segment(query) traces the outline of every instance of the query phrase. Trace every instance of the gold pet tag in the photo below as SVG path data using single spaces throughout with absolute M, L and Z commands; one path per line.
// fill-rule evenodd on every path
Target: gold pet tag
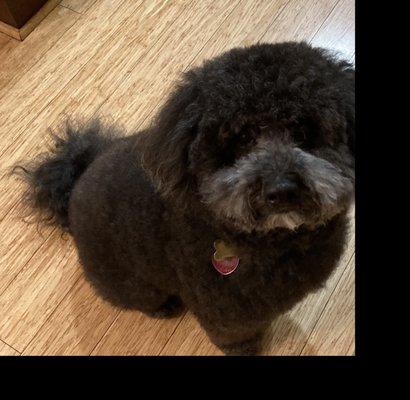
M 225 259 L 233 257 L 237 257 L 237 252 L 235 248 L 222 240 L 218 240 L 214 242 L 215 253 L 214 254 L 214 259 L 218 261 L 221 261 Z

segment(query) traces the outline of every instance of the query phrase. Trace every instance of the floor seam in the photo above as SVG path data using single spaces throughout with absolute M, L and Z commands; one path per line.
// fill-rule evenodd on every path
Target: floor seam
M 174 329 L 168 338 L 166 342 L 160 351 L 159 350 L 158 356 L 162 355 L 162 353 L 167 345 L 168 343 L 171 339 L 178 328 L 181 324 L 184 318 L 187 316 L 188 312 L 189 311 L 185 311 L 183 315 L 180 318 L 180 320 L 176 325 Z
M 41 325 L 27 344 L 22 351 L 21 354 L 23 354 L 30 345 L 35 339 L 43 327 L 48 321 L 56 311 L 65 298 L 66 298 L 77 283 L 81 278 L 81 273 L 80 276 L 76 279 L 71 287 L 67 292 L 61 299 L 50 314 L 46 319 Z
M 84 14 L 73 9 L 67 6 L 60 3 L 59 6 L 67 9 L 71 11 L 80 15 L 84 15 Z
M 88 355 L 91 356 L 96 356 L 92 354 L 99 344 L 104 338 L 108 333 L 111 328 L 115 323 L 118 319 L 121 314 L 122 314 L 122 310 L 118 310 L 117 314 L 111 324 L 110 324 L 102 335 L 101 337 L 94 346 Z
M 342 272 L 341 273 L 339 278 L 335 284 L 327 300 L 323 306 L 320 313 L 313 326 L 302 348 L 298 354 L 298 355 L 302 355 L 303 351 L 307 345 L 312 334 L 323 314 L 328 304 L 331 299 L 341 280 L 346 271 L 350 264 L 355 254 L 355 251 L 353 251 L 345 265 Z
M 102 43 L 100 45 L 93 56 L 90 57 L 78 70 L 60 90 L 56 94 L 52 99 L 39 110 L 33 118 L 18 131 L 18 135 L 12 138 L 14 140 L 0 153 L 1 157 L 13 144 L 13 143 L 23 135 L 23 130 L 26 128 L 57 98 L 78 74 L 82 72 L 82 71 L 91 61 L 95 56 L 100 49 L 122 28 L 121 24 L 120 26 L 107 36 L 106 40 Z M 64 32 L 65 35 L 80 19 L 79 18 L 67 31 Z M 132 17 L 130 16 L 123 21 L 122 20 L 122 24 Z M 108 16 L 114 15 L 116 11 L 114 11 Z M 125 0 L 123 0 L 121 4 L 125 4 Z M 137 11 L 141 5 L 136 8 Z
M 11 345 L 5 341 L 0 338 L 0 342 L 9 347 L 15 351 L 20 355 L 21 355 L 21 352 L 19 351 Z

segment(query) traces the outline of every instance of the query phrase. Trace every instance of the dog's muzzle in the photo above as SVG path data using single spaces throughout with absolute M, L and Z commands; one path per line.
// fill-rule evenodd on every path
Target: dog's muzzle
M 273 141 L 265 141 L 257 146 L 254 151 L 238 160 L 234 166 L 222 169 L 205 179 L 200 188 L 204 201 L 219 218 L 225 218 L 246 231 L 255 230 L 265 231 L 279 227 L 294 229 L 304 223 L 313 224 L 318 224 L 330 218 L 339 212 L 346 198 L 352 191 L 352 182 L 342 174 L 341 170 L 330 162 L 306 152 L 295 146 L 281 144 Z

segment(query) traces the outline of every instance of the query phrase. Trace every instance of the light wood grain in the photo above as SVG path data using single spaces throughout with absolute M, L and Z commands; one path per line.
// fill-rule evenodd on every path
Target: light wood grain
M 2 341 L 0 341 L 0 356 L 18 356 L 19 354 L 16 350 L 9 346 L 5 343 Z
M 310 0 L 302 1 L 290 0 L 283 10 L 268 28 L 261 40 L 265 42 L 293 41 L 304 40 L 309 42 L 329 15 L 339 0 Z
M 24 207 L 17 207 L 13 208 L 7 218 L 0 222 L 0 231 L 1 235 L 0 248 L 0 295 L 13 280 L 18 273 L 31 258 L 44 242 L 54 229 L 49 226 L 42 226 L 41 230 L 37 230 L 35 224 L 29 225 L 24 217 L 27 213 L 28 209 L 25 205 Z
M 319 31 L 311 42 L 313 45 L 326 48 L 331 49 L 339 53 L 340 57 L 348 60 L 354 55 L 355 41 L 355 4 L 354 0 L 340 0 L 329 16 L 325 21 Z
M 224 21 L 197 55 L 184 67 L 184 71 L 191 67 L 200 65 L 204 60 L 208 59 L 236 46 L 243 46 L 258 42 L 266 31 L 267 27 L 278 17 L 289 0 L 278 0 L 273 2 L 264 0 L 245 0 L 240 3 Z M 132 114 L 130 119 L 124 118 L 123 122 L 126 126 L 144 124 L 146 121 L 149 125 L 149 119 L 158 111 L 166 97 L 165 95 L 179 77 L 180 70 L 176 70 L 175 74 L 169 74 L 167 80 L 152 85 L 151 96 L 149 99 L 141 99 L 142 106 L 145 106 L 146 112 Z M 135 109 L 141 110 L 141 106 L 138 104 Z M 105 114 L 105 109 L 99 111 Z
M 72 244 L 61 245 L 61 232 L 55 230 L 52 235 L 48 238 L 2 294 L 0 298 L 0 339 L 19 351 L 23 350 L 78 278 L 80 274 L 80 270 Z
M 5 34 L 0 32 L 0 60 L 3 59 L 4 55 L 5 55 L 5 51 L 10 44 L 14 44 L 16 47 L 18 43 L 9 36 Z
M 349 0 L 237 0 L 233 1 L 159 0 L 63 0 L 62 5 L 56 8 L 22 44 L 0 34 L 0 153 L 1 157 L 0 188 L 0 353 L 18 350 L 26 355 L 88 355 L 116 354 L 139 355 L 221 355 L 220 351 L 211 343 L 191 313 L 169 320 L 155 320 L 136 312 L 118 310 L 97 297 L 83 276 L 71 239 L 61 239 L 61 232 L 50 227 L 42 227 L 42 237 L 33 225 L 27 225 L 19 218 L 26 210 L 20 202 L 24 186 L 19 181 L 8 177 L 8 168 L 23 159 L 31 159 L 43 150 L 49 141 L 47 127 L 57 128 L 67 117 L 87 120 L 95 116 L 124 125 L 129 133 L 148 124 L 183 71 L 232 47 L 250 44 L 258 41 L 305 40 L 341 51 L 354 58 L 354 31 L 353 2 Z M 266 339 L 266 354 L 284 355 L 309 354 L 355 354 L 354 336 L 354 234 L 352 230 L 351 239 L 339 266 L 324 288 L 306 298 L 291 311 L 274 321 Z
M 92 8 L 87 15 L 78 20 L 46 54 L 38 62 L 30 75 L 25 75 L 14 85 L 13 89 L 3 94 L 0 106 L 0 113 L 2 140 L 0 144 L 0 154 L 16 140 L 19 136 L 24 134 L 28 125 L 33 121 L 39 112 L 51 102 L 71 79 L 77 74 L 79 69 L 91 59 L 110 36 L 116 35 L 116 31 L 120 22 L 124 22 L 130 14 L 134 13 L 141 2 L 137 0 L 118 0 L 114 2 L 110 0 L 99 0 Z M 117 26 L 117 28 L 113 30 L 112 25 Z
M 92 353 L 94 355 L 158 355 L 175 329 L 178 323 L 178 319 L 156 319 L 150 318 L 141 313 L 133 311 L 121 311 L 118 317 L 107 332 L 103 339 L 98 344 Z
M 141 66 L 144 70 L 136 68 L 130 72 L 110 97 L 99 110 L 98 114 L 103 115 L 112 122 L 122 124 L 128 127 L 138 127 L 152 111 L 152 104 L 161 103 L 165 94 L 169 92 L 171 85 L 178 77 L 181 72 L 187 67 L 217 29 L 233 10 L 235 6 L 242 5 L 244 1 L 235 1 L 227 2 L 223 0 L 194 2 L 186 6 L 177 23 L 172 24 L 167 32 L 166 37 L 154 44 L 140 61 Z
M 343 274 L 346 268 L 346 263 L 352 257 L 353 251 L 353 241 L 350 245 L 336 270 L 330 279 L 326 282 L 326 286 L 318 292 L 308 295 L 302 302 L 298 304 L 289 312 L 281 316 L 273 322 L 271 329 L 267 336 L 266 340 L 265 355 L 299 355 L 306 343 L 307 339 L 311 333 L 319 317 L 327 302 L 333 295 L 335 287 L 341 279 L 344 279 Z M 305 351 L 309 352 L 308 347 Z
M 187 313 L 177 327 L 174 333 L 163 348 L 160 355 L 176 355 L 180 356 L 193 355 L 203 356 L 206 355 L 210 356 L 215 355 L 224 355 L 209 339 L 201 327 L 196 319 L 191 313 Z
M 242 1 L 227 18 L 196 57 L 184 67 L 177 69 L 173 74 L 169 67 L 166 75 L 160 71 L 151 77 L 149 93 L 144 92 L 137 98 L 133 104 L 126 104 L 131 111 L 127 114 L 122 112 L 117 116 L 111 110 L 110 104 L 115 98 L 115 93 L 99 111 L 100 115 L 109 116 L 110 120 L 127 126 L 149 125 L 149 120 L 162 105 L 167 93 L 178 78 L 180 71 L 192 66 L 201 64 L 204 60 L 235 46 L 246 45 L 260 41 L 272 42 L 284 40 L 311 40 L 319 28 L 318 19 L 322 24 L 336 4 L 338 0 L 328 1 L 311 0 L 304 2 L 291 0 L 285 1 L 268 1 L 264 0 Z M 132 96 L 131 89 L 124 93 L 121 86 L 116 93 L 123 99 Z M 161 77 L 161 82 L 157 90 L 153 90 L 156 84 L 151 81 L 157 77 Z M 288 29 L 290 23 L 293 29 Z
M 92 60 L 81 69 L 66 87 L 39 115 L 30 125 L 30 130 L 13 141 L 3 154 L 4 161 L 2 165 L 4 173 L 0 180 L 8 182 L 11 186 L 0 190 L 0 221 L 21 195 L 22 185 L 18 182 L 10 180 L 5 174 L 8 168 L 24 158 L 31 158 L 42 152 L 45 146 L 43 139 L 47 141 L 49 128 L 58 129 L 62 121 L 69 117 L 86 120 L 92 116 L 98 108 L 110 95 L 128 73 L 123 71 L 130 71 L 138 65 L 140 59 L 152 43 L 158 40 L 182 10 L 184 2 L 178 1 L 153 1 L 145 2 L 130 16 L 122 23 L 116 35 L 111 36 L 95 55 Z M 164 24 L 156 24 L 159 18 Z M 130 30 L 134 34 L 129 34 Z
M 301 355 L 354 355 L 355 329 L 355 263 L 354 256 L 350 261 L 334 292 L 327 303 L 323 313 L 320 317 L 305 345 Z
M 113 307 L 97 296 L 82 275 L 72 288 L 67 294 L 24 351 L 23 355 L 89 355 L 95 346 L 102 338 L 105 333 L 119 313 L 119 310 Z
M 233 47 L 240 46 L 247 46 L 259 41 L 265 33 L 268 27 L 274 23 L 290 0 L 278 0 L 274 1 L 258 0 L 251 0 L 242 3 L 237 7 L 233 11 L 218 29 L 195 58 L 190 66 L 200 64 L 205 60 L 215 56 Z
M 59 4 L 61 0 L 48 0 L 35 15 L 34 15 L 19 29 L 20 39 L 23 40 L 36 28 L 53 9 Z
M 28 72 L 61 37 L 77 20 L 79 15 L 63 7 L 57 6 L 32 33 L 21 43 L 17 46 L 15 42 L 8 44 L 0 54 L 0 97 L 6 90 L 10 90 L 15 83 Z
M 79 13 L 86 13 L 89 9 L 97 0 L 61 0 L 61 5 Z
M 20 41 L 22 40 L 21 36 L 20 31 L 19 29 L 0 21 L 0 32 L 16 40 Z

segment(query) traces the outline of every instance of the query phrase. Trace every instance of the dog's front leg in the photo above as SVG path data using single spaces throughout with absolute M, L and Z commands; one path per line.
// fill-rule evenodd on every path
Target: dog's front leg
M 242 324 L 226 324 L 222 321 L 213 321 L 209 318 L 196 316 L 210 339 L 217 347 L 227 355 L 256 355 L 260 353 L 262 349 L 262 340 L 265 332 L 269 325 L 267 322 L 256 322 L 249 323 L 249 321 L 245 322 Z

